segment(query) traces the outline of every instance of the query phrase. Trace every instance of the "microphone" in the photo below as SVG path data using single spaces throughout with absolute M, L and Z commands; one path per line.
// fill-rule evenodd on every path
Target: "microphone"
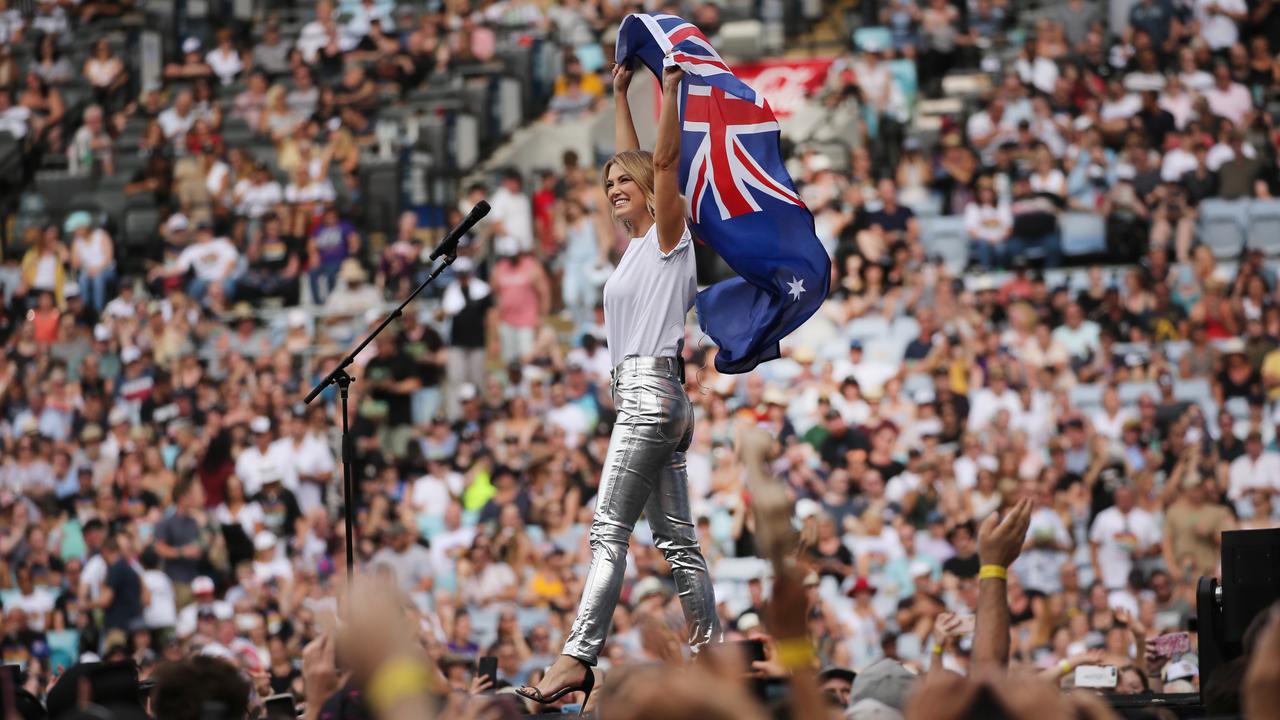
M 464 235 L 483 218 L 489 213 L 491 208 L 488 202 L 480 200 L 461 223 L 450 231 L 429 257 L 429 261 L 433 261 L 437 258 L 444 255 L 451 256 L 456 255 L 459 240 Z

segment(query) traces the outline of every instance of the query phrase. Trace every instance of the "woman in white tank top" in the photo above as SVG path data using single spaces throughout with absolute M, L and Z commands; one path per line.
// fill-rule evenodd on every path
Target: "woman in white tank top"
M 677 108 L 682 72 L 674 67 L 663 76 L 664 95 L 654 154 L 641 151 L 626 96 L 632 70 L 616 65 L 613 72 L 616 110 L 615 140 L 618 153 L 604 166 L 603 183 L 615 219 L 628 228 L 632 238 L 604 288 L 605 326 L 613 370 L 613 397 L 617 415 L 598 490 L 590 536 L 592 559 L 575 622 L 559 657 L 536 686 L 521 688 L 519 694 L 541 703 L 550 703 L 570 692 L 584 692 L 583 705 L 595 684 L 593 671 L 622 590 L 630 534 L 643 510 L 653 531 L 655 543 L 667 559 L 684 612 L 690 645 L 696 650 L 721 635 L 707 564 L 700 550 L 690 509 L 685 456 L 693 431 L 693 408 L 684 390 L 682 351 L 685 319 L 696 295 L 696 274 L 690 233 L 685 223 L 685 203 L 677 188 L 680 145 Z

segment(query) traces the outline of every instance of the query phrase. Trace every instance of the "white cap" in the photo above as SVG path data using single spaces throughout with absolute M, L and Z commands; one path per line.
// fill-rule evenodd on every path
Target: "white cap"
M 253 433 L 260 434 L 269 432 L 271 428 L 271 422 L 266 416 L 256 416 L 250 421 L 249 425 L 250 429 Z
M 142 355 L 141 351 L 136 346 L 126 346 L 121 350 L 120 355 L 121 362 L 127 365 L 141 359 Z
M 294 308 L 287 313 L 287 326 L 292 329 L 303 328 L 307 323 L 307 315 L 306 311 L 300 308 Z
M 912 578 L 933 574 L 933 568 L 928 561 L 922 559 L 918 559 L 910 563 L 909 571 Z
M 458 396 L 460 400 L 465 401 L 475 400 L 478 395 L 478 391 L 474 384 L 468 383 L 464 383 L 458 387 Z
M 506 236 L 495 239 L 494 246 L 495 253 L 500 257 L 511 257 L 519 254 L 519 243 L 514 237 Z
M 455 273 L 471 273 L 474 269 L 474 262 L 468 257 L 462 256 L 464 257 L 459 257 L 452 263 Z
M 199 576 L 194 578 L 191 584 L 191 590 L 193 594 L 212 594 L 215 590 L 215 585 L 212 579 L 207 576 Z
M 80 296 L 80 288 L 78 283 L 66 283 L 64 286 L 63 293 L 64 299 L 67 299 Z
M 821 505 L 816 501 L 809 498 L 801 498 L 795 502 L 795 513 L 796 517 L 802 520 L 819 515 L 822 511 Z
M 108 413 L 108 426 L 114 426 L 120 424 L 128 423 L 130 419 L 128 410 L 121 406 L 116 406 Z
M 165 224 L 166 228 L 169 232 L 179 232 L 187 230 L 190 226 L 190 220 L 181 212 L 170 215 Z
M 101 342 L 105 342 L 110 340 L 112 336 L 111 330 L 104 323 L 99 323 L 94 326 L 93 334 L 95 341 Z
M 273 550 L 278 545 L 277 537 L 270 531 L 264 530 L 257 533 L 254 537 L 254 545 L 255 551 L 262 552 Z
M 189 53 L 198 52 L 202 46 L 200 39 L 195 37 L 188 37 L 183 41 L 182 48 L 183 53 Z
M 1170 663 L 1165 667 L 1164 671 L 1165 681 L 1171 681 L 1193 678 L 1198 676 L 1198 669 L 1195 664 L 1184 660 Z

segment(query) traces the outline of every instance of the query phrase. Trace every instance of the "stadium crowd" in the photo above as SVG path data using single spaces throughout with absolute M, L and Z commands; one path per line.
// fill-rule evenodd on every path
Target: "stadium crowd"
M 865 2 L 859 12 L 888 31 L 836 60 L 818 97 L 848 156 L 797 144 L 792 172 L 836 263 L 831 298 L 777 360 L 746 376 L 719 375 L 692 318 L 684 357 L 697 423 L 687 462 L 698 529 L 730 638 L 766 640 L 757 676 L 800 676 L 773 638 L 809 636 L 825 699 L 859 719 L 904 709 L 913 671 L 965 670 L 994 632 L 981 606 L 1007 608 L 1011 665 L 1064 683 L 1081 663 L 1120 667 L 1117 693 L 1199 689 L 1195 652 L 1163 657 L 1145 641 L 1191 627 L 1196 577 L 1216 574 L 1221 531 L 1280 525 L 1280 297 L 1274 261 L 1257 248 L 1227 258 L 1200 239 L 1197 211 L 1204 199 L 1269 198 L 1280 189 L 1271 99 L 1277 86 L 1280 5 L 1239 0 L 1138 0 L 1124 16 L 1082 0 L 1031 13 L 1014 2 Z M 25 230 L 5 244 L 0 369 L 0 655 L 26 667 L 26 688 L 39 697 L 58 668 L 94 660 L 135 659 L 144 678 L 165 662 L 212 655 L 241 668 L 260 696 L 291 691 L 315 718 L 335 683 L 332 650 L 345 561 L 335 393 L 308 407 L 300 397 L 428 271 L 432 235 L 413 211 L 376 244 L 359 222 L 359 175 L 383 100 L 492 58 L 498 33 L 517 29 L 566 49 L 610 41 L 625 8 L 612 2 L 318 3 L 296 37 L 231 27 L 181 37 L 157 87 L 138 87 L 135 67 L 94 28 L 132 9 L 128 1 L 38 2 L 22 10 L 0 0 L 0 127 L 33 153 L 66 158 L 67 172 L 115 180 L 163 210 L 155 256 L 125 269 L 111 225 L 83 210 Z M 477 656 L 496 656 L 498 687 L 530 683 L 555 656 L 573 617 L 589 552 L 586 529 L 613 418 L 600 291 L 626 239 L 609 219 L 593 158 L 567 154 L 561 167 L 464 187 L 450 223 L 483 198 L 494 207 L 439 286 L 358 357 L 352 403 L 358 564 L 397 585 L 411 607 L 408 630 L 457 692 L 492 690 L 473 673 Z M 604 669 L 678 658 L 682 620 L 667 568 L 641 522 Z M 761 427 L 775 440 L 764 473 L 787 489 L 800 539 L 800 574 L 781 574 L 772 595 L 740 438 Z M 970 115 L 945 119 L 934 144 L 912 133 L 913 104 L 942 94 L 947 69 L 978 68 L 994 80 Z M 602 74 L 571 55 L 543 99 L 552 118 L 594 113 L 609 90 Z M 994 512 L 1026 519 L 1025 536 L 999 550 L 1012 563 L 1006 597 L 984 599 L 979 525 Z M 1067 208 L 1107 218 L 1108 262 L 1065 270 L 1058 217 Z M 964 217 L 971 265 L 960 273 L 930 255 L 918 218 L 929 212 Z M 222 134 L 232 124 L 274 144 L 274 157 L 257 158 Z M 717 39 L 719 5 L 668 3 Z M 82 74 L 93 101 L 73 118 L 58 89 Z M 921 98 L 887 66 L 910 60 Z M 23 65 L 9 51 L 20 40 L 38 49 Z M 695 696 L 689 679 L 673 678 L 673 697 Z M 784 631 L 783 599 L 804 623 Z M 1219 710 L 1239 710 L 1239 693 L 1228 687 Z M 121 145 L 123 128 L 142 124 L 136 145 Z M 978 635 L 955 629 L 977 612 Z M 372 672 L 370 654 L 348 666 Z

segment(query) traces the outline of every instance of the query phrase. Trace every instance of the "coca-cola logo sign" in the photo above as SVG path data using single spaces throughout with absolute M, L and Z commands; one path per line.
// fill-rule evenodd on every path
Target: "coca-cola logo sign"
M 794 114 L 805 100 L 822 87 L 832 59 L 802 59 L 798 60 L 771 60 L 733 65 L 732 69 L 736 76 L 766 98 L 777 116 L 784 117 Z

